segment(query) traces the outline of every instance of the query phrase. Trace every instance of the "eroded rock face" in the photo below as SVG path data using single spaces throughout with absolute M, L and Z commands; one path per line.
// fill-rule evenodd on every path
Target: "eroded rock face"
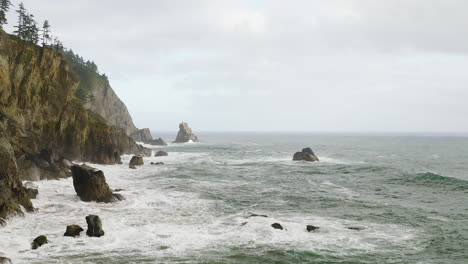
M 179 124 L 179 131 L 175 140 L 174 143 L 184 143 L 192 141 L 193 142 L 198 142 L 198 137 L 194 134 L 193 134 L 192 130 L 187 123 L 183 122 Z
M 34 239 L 33 243 L 31 245 L 32 249 L 36 249 L 42 246 L 43 245 L 48 243 L 47 237 L 43 235 L 41 235 Z
M 69 225 L 68 227 L 67 225 L 66 232 L 65 231 L 64 236 L 76 237 L 79 236 L 82 231 L 85 231 L 78 225 Z
M 38 180 L 67 178 L 71 176 L 70 170 L 66 160 L 62 157 L 50 150 L 43 149 L 40 153 L 28 153 L 21 155 L 17 158 L 17 162 L 19 170 L 19 175 L 21 180 L 38 181 Z
M 137 142 L 143 142 L 145 143 L 153 140 L 151 133 L 149 128 L 142 128 L 144 129 L 140 129 L 130 134 L 131 137 Z
M 71 168 L 73 176 L 73 184 L 76 192 L 82 201 L 88 202 L 90 201 L 103 202 L 107 202 L 105 203 L 121 200 L 124 198 L 118 194 L 114 194 L 106 182 L 106 180 L 103 172 L 84 164 L 82 165 L 73 165 Z
M 168 153 L 164 151 L 158 151 L 155 155 L 155 157 L 168 156 Z
M 104 236 L 105 233 L 102 228 L 102 223 L 100 218 L 96 215 L 88 215 L 87 217 L 86 215 L 86 220 L 88 227 L 86 234 L 91 237 L 99 237 Z
M 293 157 L 293 160 L 298 161 L 302 160 L 307 161 L 313 162 L 315 161 L 319 161 L 319 159 L 312 150 L 311 148 L 305 148 L 300 152 L 296 152 Z

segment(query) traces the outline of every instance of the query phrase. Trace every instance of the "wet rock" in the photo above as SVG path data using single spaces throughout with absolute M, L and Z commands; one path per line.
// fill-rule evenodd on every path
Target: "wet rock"
M 350 226 L 352 227 L 347 227 L 347 229 L 356 231 L 360 231 L 365 230 L 365 227 L 355 226 Z
M 43 235 L 41 235 L 34 239 L 33 243 L 31 245 L 32 249 L 36 249 L 42 246 L 43 245 L 48 243 L 47 237 Z
M 36 198 L 38 194 L 38 189 L 28 188 L 26 188 L 26 192 L 28 197 L 30 198 L 28 199 L 36 199 Z
M 166 163 L 160 162 L 152 162 L 149 164 L 154 165 L 163 165 Z
M 275 229 L 283 230 L 283 226 L 281 224 L 277 223 L 273 223 L 271 226 Z
M 71 162 L 68 160 L 67 159 L 63 159 L 62 161 L 62 165 L 65 167 L 69 168 L 73 165 L 72 162 Z
M 0 257 L 0 264 L 12 264 L 11 259 L 4 257 Z
M 135 166 L 145 165 L 144 164 L 143 157 L 138 155 L 136 155 L 132 157 L 130 161 L 129 166 L 129 167 L 133 169 L 137 168 Z
M 269 215 L 265 215 L 252 213 L 246 218 L 255 217 L 262 217 L 267 218 L 268 216 Z
M 155 157 L 166 156 L 168 156 L 168 153 L 164 151 L 158 151 L 155 155 Z
M 114 192 L 119 192 L 124 191 L 124 189 L 114 189 Z
M 67 225 L 66 232 L 65 231 L 64 236 L 76 237 L 79 236 L 82 231 L 85 231 L 78 225 L 69 225 L 68 227 Z
M 86 220 L 88 227 L 86 234 L 91 237 L 99 237 L 104 236 L 104 232 L 102 228 L 102 223 L 100 218 L 96 215 L 88 215 L 87 217 L 86 215 Z
M 84 164 L 80 166 L 78 165 L 73 165 L 71 168 L 73 176 L 73 182 L 75 190 L 80 199 L 87 202 L 89 201 L 106 202 L 113 202 L 119 200 L 123 200 L 122 196 L 118 194 L 113 194 L 107 183 L 103 172 Z
M 183 122 L 179 124 L 179 131 L 177 135 L 176 140 L 172 143 L 185 143 L 190 141 L 194 142 L 198 142 L 198 137 L 194 134 L 193 134 L 192 130 L 187 123 Z
M 318 226 L 308 225 L 307 224 L 306 229 L 309 233 L 310 232 L 318 230 L 319 228 Z
M 319 161 L 319 159 L 312 150 L 311 148 L 305 148 L 300 152 L 296 152 L 293 157 L 294 162 L 295 161 L 299 161 L 301 160 L 313 162 L 315 161 Z

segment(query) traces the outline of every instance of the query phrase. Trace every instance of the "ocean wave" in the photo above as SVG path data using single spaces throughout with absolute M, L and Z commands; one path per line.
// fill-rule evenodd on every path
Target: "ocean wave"
M 402 178 L 395 181 L 401 181 L 406 184 L 409 183 L 434 187 L 439 187 L 446 188 L 453 191 L 468 191 L 468 181 L 461 179 L 453 177 L 441 175 L 433 172 L 427 172 L 423 173 L 420 173 Z

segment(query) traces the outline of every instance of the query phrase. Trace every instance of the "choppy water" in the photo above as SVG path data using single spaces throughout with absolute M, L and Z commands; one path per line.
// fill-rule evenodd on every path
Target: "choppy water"
M 75 194 L 71 179 L 39 182 L 39 197 L 33 202 L 38 212 L 9 220 L 7 227 L 0 228 L 0 255 L 6 255 L 16 263 L 468 263 L 468 138 L 453 137 L 356 136 L 289 134 L 201 134 L 202 143 L 174 145 L 162 148 L 169 152 L 170 157 L 146 158 L 145 165 L 135 170 L 128 169 L 129 156 L 125 156 L 123 165 L 108 166 L 94 165 L 104 171 L 110 188 L 122 188 L 126 201 L 113 204 L 83 203 Z M 100 238 L 90 238 L 83 234 L 80 238 L 63 237 L 66 225 L 77 224 L 86 227 L 85 217 L 89 214 L 96 214 L 101 217 L 106 235 Z M 294 152 L 306 146 L 311 146 L 322 160 L 318 163 L 294 162 L 291 159 Z M 46 235 L 51 242 L 37 250 L 30 250 L 30 242 L 40 234 Z M 318 232 L 308 233 L 304 227 L 309 224 L 320 226 Z M 246 218 L 250 213 L 267 214 L 269 218 Z M 270 225 L 276 222 L 281 223 L 287 230 L 274 230 Z M 150 161 L 164 161 L 166 166 L 151 166 Z M 365 227 L 362 231 L 351 230 L 346 227 Z

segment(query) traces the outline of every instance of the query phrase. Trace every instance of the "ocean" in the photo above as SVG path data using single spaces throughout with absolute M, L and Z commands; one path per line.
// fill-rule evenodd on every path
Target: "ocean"
M 170 156 L 145 158 L 145 164 L 134 170 L 128 168 L 129 156 L 123 156 L 123 165 L 90 165 L 104 171 L 109 187 L 120 190 L 126 200 L 111 204 L 85 203 L 76 196 L 71 178 L 36 182 L 40 193 L 33 203 L 37 212 L 10 219 L 6 227 L 0 228 L 0 256 L 7 256 L 15 263 L 242 263 L 435 263 L 468 264 L 468 137 L 433 135 L 357 135 L 290 133 L 200 133 L 201 143 L 173 144 L 153 149 L 167 151 Z M 102 220 L 105 236 L 98 238 L 87 237 L 83 231 L 79 238 L 63 237 L 67 225 L 78 224 L 86 230 L 85 215 L 98 214 Z M 292 161 L 293 153 L 310 146 L 321 160 L 315 163 Z M 46 235 L 50 242 L 36 250 L 30 250 L 30 242 L 39 235 Z M 280 223 L 285 230 L 272 229 L 272 223 Z M 319 226 L 318 230 L 307 232 L 306 225 Z M 252 214 L 261 214 L 269 217 L 248 217 Z M 163 166 L 150 165 L 159 161 L 165 162 Z

